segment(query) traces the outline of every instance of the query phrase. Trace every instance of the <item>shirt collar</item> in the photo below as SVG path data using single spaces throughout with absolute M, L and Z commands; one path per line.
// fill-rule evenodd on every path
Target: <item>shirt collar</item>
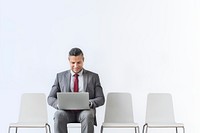
M 83 72 L 83 68 L 78 74 L 80 76 L 82 76 Z M 75 74 L 72 70 L 70 71 L 72 76 Z

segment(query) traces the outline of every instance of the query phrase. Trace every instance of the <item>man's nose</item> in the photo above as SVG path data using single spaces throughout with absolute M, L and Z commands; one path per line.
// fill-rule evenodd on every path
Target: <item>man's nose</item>
M 78 66 L 76 62 L 74 65 L 74 67 L 77 67 Z

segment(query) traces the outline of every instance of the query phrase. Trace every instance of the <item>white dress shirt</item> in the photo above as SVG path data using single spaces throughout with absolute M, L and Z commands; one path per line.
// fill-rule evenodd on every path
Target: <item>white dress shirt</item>
M 77 74 L 79 75 L 78 78 L 78 84 L 79 92 L 84 92 L 83 85 L 83 69 Z M 74 74 L 75 74 L 71 69 L 71 79 L 70 88 L 73 93 L 74 91 Z

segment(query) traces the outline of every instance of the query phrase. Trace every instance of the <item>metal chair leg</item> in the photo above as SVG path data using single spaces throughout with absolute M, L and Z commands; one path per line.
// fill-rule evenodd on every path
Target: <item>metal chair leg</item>
M 101 131 L 99 132 L 103 133 L 103 126 L 101 126 Z
M 176 133 L 178 133 L 178 128 L 176 126 Z
M 147 125 L 146 123 L 143 127 L 143 129 L 142 133 L 147 133 Z M 146 129 L 146 130 L 145 131 L 145 129 Z

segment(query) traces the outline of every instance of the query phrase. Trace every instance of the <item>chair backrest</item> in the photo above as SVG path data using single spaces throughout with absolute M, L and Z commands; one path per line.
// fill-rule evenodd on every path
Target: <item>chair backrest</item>
M 19 122 L 41 123 L 42 122 L 47 123 L 48 119 L 47 110 L 46 98 L 45 94 L 41 93 L 24 93 L 21 97 L 20 113 L 19 116 Z
M 129 123 L 134 122 L 133 113 L 132 102 L 132 98 L 130 93 L 122 93 L 116 92 L 118 93 L 108 93 L 106 102 L 106 106 L 105 113 L 104 122 L 109 123 Z
M 148 93 L 147 100 L 146 117 L 146 123 L 173 123 L 175 122 L 174 115 L 173 103 L 171 94 L 167 93 L 150 93 L 149 95 Z

